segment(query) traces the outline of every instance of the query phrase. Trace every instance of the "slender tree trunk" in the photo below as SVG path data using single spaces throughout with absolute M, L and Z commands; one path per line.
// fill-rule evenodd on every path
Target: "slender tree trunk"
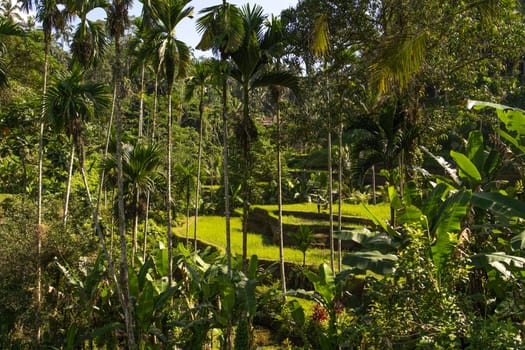
M 36 295 L 37 323 L 36 340 L 38 349 L 40 346 L 42 334 L 41 333 L 41 314 L 40 316 L 42 300 L 42 273 L 41 260 L 42 238 L 43 227 L 41 227 L 42 223 L 42 208 L 43 159 L 44 120 L 44 108 L 41 109 L 40 124 L 38 162 L 38 187 L 37 210 L 37 272 Z M 42 105 L 44 105 L 44 99 L 47 92 L 48 65 L 49 57 L 49 32 L 46 32 L 44 46 L 44 67 L 43 78 L 42 101 Z
M 186 190 L 186 223 L 185 227 L 186 233 L 186 246 L 189 250 L 190 247 L 189 242 L 189 223 L 190 203 L 190 183 L 188 182 Z
M 224 80 L 222 90 L 222 104 L 223 140 L 223 176 L 224 184 L 225 218 L 226 244 L 226 254 L 228 274 L 231 278 L 232 275 L 231 256 L 231 244 L 230 221 L 230 201 L 228 159 L 228 134 L 227 111 L 228 96 L 227 85 L 227 80 L 225 77 Z M 231 349 L 231 340 L 229 336 L 228 337 L 229 344 L 228 349 Z M 225 62 L 226 58 L 224 56 L 221 61 Z
M 195 207 L 194 230 L 194 251 L 197 251 L 198 246 L 197 241 L 197 231 L 199 211 L 200 190 L 201 180 L 202 149 L 203 147 L 203 135 L 204 119 L 203 121 L 204 113 L 204 100 L 203 102 L 204 94 L 204 89 L 205 88 L 201 87 L 199 110 L 199 119 L 200 123 L 199 128 L 198 155 L 197 172 L 197 177 L 195 199 Z
M 138 136 L 140 139 L 143 135 L 144 112 L 144 93 L 145 70 L 145 66 L 146 65 L 142 64 L 141 69 L 141 85 L 140 98 L 139 117 L 138 132 Z
M 138 240 L 137 235 L 138 237 L 138 219 L 139 221 L 138 207 L 140 199 L 140 195 L 139 191 L 136 187 L 135 189 L 136 193 L 135 192 L 134 205 L 134 212 L 133 229 L 132 236 L 133 240 L 132 245 L 131 261 L 131 265 L 134 266 L 135 262 L 135 257 L 137 253 Z
M 243 177 L 242 184 L 243 202 L 242 225 L 242 268 L 243 272 L 246 272 L 248 259 L 247 258 L 247 248 L 248 220 L 249 210 L 250 190 L 249 181 L 251 176 L 250 159 L 251 135 L 247 134 L 243 146 Z M 249 90 L 248 85 L 245 81 L 243 84 L 243 120 L 245 128 L 249 120 Z M 244 130 L 244 132 L 248 132 L 248 130 Z
M 144 233 L 143 252 L 143 260 L 146 261 L 147 247 L 148 224 L 149 216 L 150 196 L 150 191 L 147 191 L 146 196 L 146 210 L 144 224 Z
M 173 256 L 173 248 L 172 225 L 172 189 L 171 191 L 172 182 L 171 178 L 172 172 L 172 162 L 171 158 L 172 152 L 172 87 L 168 87 L 168 131 L 167 154 L 167 199 L 167 231 L 168 253 L 168 277 L 169 287 L 172 288 L 173 276 L 173 266 L 172 262 Z
M 338 231 L 342 231 L 342 207 L 343 203 L 342 200 L 342 192 L 343 170 L 343 123 L 340 119 L 338 134 L 339 147 L 338 172 Z M 338 271 L 341 272 L 342 268 L 342 244 L 341 239 L 338 239 Z
M 115 54 L 114 77 L 114 82 L 117 92 L 117 98 L 115 102 L 116 128 L 116 150 L 117 166 L 118 216 L 119 220 L 118 225 L 120 241 L 121 256 L 120 279 L 122 288 L 121 299 L 124 315 L 126 328 L 127 342 L 128 349 L 132 350 L 136 350 L 136 345 L 130 301 L 129 278 L 128 274 L 127 245 L 125 221 L 124 193 L 123 182 L 123 168 L 122 163 L 123 159 L 122 140 L 122 125 L 120 101 L 123 97 L 121 57 L 121 51 L 120 34 L 115 35 Z M 114 6 L 118 7 L 123 6 L 118 1 Z
M 112 107 L 108 124 L 106 132 L 105 147 L 103 157 L 103 163 L 107 160 L 109 149 L 109 145 L 111 137 L 111 132 L 114 115 L 117 95 L 116 85 L 113 89 L 112 103 Z M 99 223 L 99 217 L 100 207 L 102 196 L 102 191 L 104 186 L 105 176 L 105 171 L 103 167 L 102 168 L 99 181 L 97 196 L 97 200 L 94 217 L 94 224 L 96 228 Z
M 285 270 L 284 247 L 283 217 L 282 202 L 282 171 L 281 148 L 281 133 L 280 110 L 279 99 L 277 96 L 276 101 L 277 132 L 277 160 L 278 194 L 278 201 L 279 241 L 279 250 L 281 281 L 281 286 L 283 295 L 286 295 L 286 277 Z M 305 259 L 303 257 L 303 262 Z
M 329 192 L 328 196 L 329 200 L 329 221 L 330 229 L 329 233 L 330 247 L 330 257 L 331 269 L 335 274 L 335 269 L 334 262 L 335 258 L 334 255 L 334 239 L 333 234 L 334 236 L 333 209 L 333 180 L 332 161 L 331 148 L 332 144 L 331 137 L 331 124 L 329 120 L 328 144 L 328 168 Z
M 70 157 L 68 169 L 68 175 L 66 187 L 66 191 L 63 210 L 63 222 L 64 228 L 67 224 L 67 220 L 68 212 L 69 201 L 71 186 L 72 175 L 73 171 L 74 155 L 74 145 L 75 144 L 71 143 L 70 150 Z
M 93 204 L 93 200 L 91 195 L 88 182 L 87 177 L 84 166 L 81 166 L 80 168 L 83 181 L 86 192 L 87 198 L 88 196 L 88 201 L 90 205 L 90 207 L 94 208 Z
M 156 122 L 157 113 L 158 105 L 158 73 L 155 73 L 154 102 L 152 117 L 151 134 L 151 140 L 155 142 Z
M 376 193 L 376 180 L 375 165 L 372 165 L 372 184 L 373 200 L 373 204 L 377 204 Z
M 335 274 L 334 257 L 334 240 L 333 233 L 334 235 L 333 224 L 333 182 L 332 159 L 332 138 L 331 133 L 332 129 L 331 122 L 331 115 L 329 110 L 327 108 L 328 116 L 328 174 L 329 188 L 328 192 L 329 204 L 329 232 L 330 254 L 330 265 L 333 273 Z M 328 96 L 328 104 L 329 102 L 329 94 Z

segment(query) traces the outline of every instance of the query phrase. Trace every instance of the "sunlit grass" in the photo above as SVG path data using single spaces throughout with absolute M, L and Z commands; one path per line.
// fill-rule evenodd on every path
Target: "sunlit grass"
M 199 217 L 198 224 L 198 240 L 206 244 L 216 247 L 224 252 L 226 246 L 225 223 L 225 218 L 220 216 L 205 216 Z M 270 237 L 254 233 L 248 233 L 248 256 L 257 255 L 259 259 L 275 261 L 279 259 L 279 247 L 272 242 Z M 238 217 L 231 217 L 231 244 L 232 254 L 237 255 L 242 255 L 242 232 L 241 219 Z M 324 249 L 312 248 L 307 251 L 306 258 L 307 265 L 318 265 L 324 262 L 328 264 L 330 260 L 329 249 Z M 303 257 L 302 252 L 296 249 L 285 247 L 284 251 L 285 261 L 298 264 L 302 264 Z M 175 231 L 178 237 L 185 238 L 185 226 L 180 226 Z M 193 232 L 193 221 L 190 225 L 190 232 Z
M 226 247 L 225 218 L 221 216 L 200 216 L 198 222 L 198 240 L 208 245 L 216 247 L 224 252 Z M 256 233 L 248 232 L 248 256 L 256 254 L 260 259 L 275 261 L 279 260 L 279 246 L 273 243 L 271 237 Z M 231 247 L 233 255 L 242 255 L 242 226 L 240 217 L 231 217 Z M 322 263 L 329 263 L 330 259 L 329 249 L 310 248 L 306 253 L 306 264 L 316 266 Z M 305 225 L 328 225 L 328 220 L 317 220 L 301 218 L 291 215 L 285 215 L 284 224 Z M 342 210 L 343 216 L 354 216 L 367 218 L 365 211 L 361 205 L 355 204 L 344 204 Z M 304 203 L 300 204 L 288 204 L 283 207 L 283 211 L 312 212 L 317 213 L 317 205 L 313 203 Z M 303 257 L 302 252 L 291 247 L 284 247 L 285 260 L 298 264 L 302 264 Z M 380 204 L 378 205 L 369 205 L 368 208 L 377 216 L 381 218 L 388 218 L 390 214 L 390 208 L 388 204 Z M 276 217 L 277 205 L 258 205 L 256 206 L 268 211 L 270 215 Z M 185 226 L 181 225 L 174 232 L 180 237 L 185 239 Z M 193 236 L 194 223 L 191 219 L 189 231 Z M 345 228 L 359 227 L 359 225 L 345 224 Z M 336 216 L 338 207 L 334 205 L 334 213 Z M 327 214 L 327 209 L 322 211 Z
M 366 212 L 361 204 L 353 204 L 343 203 L 342 210 L 342 216 L 352 216 L 368 218 Z M 306 212 L 317 213 L 317 204 L 313 202 L 311 203 L 306 203 L 288 204 L 283 206 L 283 211 L 289 211 Z M 367 208 L 375 215 L 381 218 L 389 218 L 390 214 L 390 207 L 389 203 L 380 203 L 382 204 L 371 205 L 367 205 Z M 277 205 L 258 205 L 256 206 L 267 210 L 271 212 L 278 210 Z M 337 215 L 339 207 L 337 203 L 334 203 L 333 210 L 334 215 Z M 321 213 L 328 213 L 328 209 L 322 209 Z

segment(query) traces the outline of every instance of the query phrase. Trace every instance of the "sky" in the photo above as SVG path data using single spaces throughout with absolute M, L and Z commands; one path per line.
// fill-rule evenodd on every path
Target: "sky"
M 204 8 L 215 5 L 222 4 L 222 0 L 194 0 L 189 3 L 189 6 L 194 6 L 194 19 L 184 19 L 177 28 L 177 38 L 185 42 L 189 47 L 194 48 L 198 44 L 200 37 L 195 28 L 195 19 L 199 17 L 199 12 Z M 257 1 L 251 0 L 230 0 L 228 2 L 241 6 L 247 3 L 254 4 L 258 4 L 263 7 L 265 13 L 269 15 L 270 14 L 279 15 L 282 10 L 296 5 L 299 0 L 261 0 Z M 134 0 L 134 4 L 131 10 L 130 15 L 138 17 L 141 13 L 141 4 L 136 0 Z M 102 11 L 93 11 L 93 14 L 90 14 L 89 18 L 100 18 L 105 16 Z M 195 49 L 194 54 L 196 57 L 205 56 L 211 56 L 211 52 L 203 52 Z

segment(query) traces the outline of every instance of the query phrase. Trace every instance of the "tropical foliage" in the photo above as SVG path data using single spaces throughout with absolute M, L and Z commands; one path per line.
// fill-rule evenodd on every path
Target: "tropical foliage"
M 324 349 L 516 349 L 524 347 L 525 291 L 525 197 L 524 12 L 521 1 L 300 0 L 280 14 L 267 15 L 262 3 L 237 6 L 225 0 L 194 13 L 195 0 L 142 0 L 140 18 L 132 18 L 133 1 L 41 1 L 0 1 L 0 257 L 0 349 L 250 349 L 263 348 Z M 193 17 L 203 58 L 186 43 L 180 23 Z

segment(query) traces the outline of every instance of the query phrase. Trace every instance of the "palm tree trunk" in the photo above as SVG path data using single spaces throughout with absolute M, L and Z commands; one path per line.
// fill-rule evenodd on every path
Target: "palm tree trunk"
M 155 73 L 155 78 L 154 97 L 154 101 L 152 117 L 151 134 L 151 139 L 154 143 L 155 139 L 156 125 L 156 120 L 158 104 L 158 73 Z
M 249 205 L 250 195 L 249 180 L 251 175 L 250 164 L 250 146 L 251 142 L 250 138 L 251 136 L 247 134 L 243 146 L 243 161 L 244 165 L 242 186 L 243 200 L 242 227 L 242 269 L 245 273 L 247 269 L 247 237 L 248 225 Z M 248 122 L 249 116 L 249 90 L 248 85 L 245 81 L 243 84 L 243 121 L 245 129 Z M 244 132 L 248 132 L 246 129 Z
M 106 136 L 105 147 L 103 157 L 103 163 L 107 160 L 109 149 L 109 145 L 111 137 L 111 132 L 114 115 L 115 111 L 115 107 L 117 95 L 117 91 L 116 86 L 114 86 L 112 100 L 112 107 L 108 124 L 106 132 Z M 94 224 L 96 228 L 99 223 L 98 219 L 100 210 L 100 206 L 102 198 L 102 191 L 104 186 L 105 176 L 105 171 L 102 166 L 98 187 L 96 209 L 95 207 Z
M 185 227 L 186 233 L 186 246 L 189 250 L 189 226 L 190 200 L 190 184 L 189 181 L 186 185 L 186 216 L 186 223 Z M 188 181 L 190 180 L 189 178 Z
M 376 180 L 375 165 L 372 165 L 372 184 L 373 200 L 373 204 L 377 204 L 376 193 Z
M 147 248 L 147 244 L 148 224 L 149 215 L 150 197 L 150 191 L 147 191 L 146 196 L 146 210 L 144 224 L 144 233 L 143 252 L 143 260 L 146 261 Z
M 85 167 L 82 165 L 80 168 L 83 181 L 86 192 L 87 198 L 88 196 L 88 201 L 90 205 L 90 207 L 94 208 L 93 203 L 92 197 L 90 192 L 89 185 L 87 180 L 87 176 L 85 171 Z
M 138 132 L 138 136 L 140 139 L 143 135 L 144 110 L 144 91 L 145 71 L 145 67 L 144 62 L 141 67 L 141 87 L 140 98 L 139 117 Z
M 172 285 L 173 277 L 173 267 L 172 260 L 173 256 L 172 225 L 172 209 L 171 205 L 172 201 L 172 193 L 171 189 L 172 183 L 171 179 L 172 169 L 171 157 L 172 151 L 172 87 L 168 87 L 168 133 L 167 156 L 167 215 L 167 231 L 168 253 L 168 277 L 169 287 L 173 286 Z
M 38 321 L 36 336 L 37 347 L 39 347 L 41 340 L 41 335 L 40 314 L 42 299 L 42 273 L 41 262 L 42 236 L 40 233 L 42 230 L 42 208 L 43 158 L 44 119 L 44 110 L 42 107 L 42 112 L 40 118 L 39 149 L 38 154 L 38 187 L 37 210 L 37 272 L 36 295 L 36 305 Z M 44 62 L 43 81 L 42 104 L 43 106 L 45 96 L 47 92 L 48 65 L 49 59 L 49 35 L 45 35 L 44 50 Z
M 66 187 L 66 191 L 64 204 L 63 211 L 63 223 L 64 227 L 66 226 L 67 222 L 68 210 L 70 193 L 72 176 L 73 171 L 74 155 L 74 145 L 75 144 L 71 143 L 70 150 L 70 157 L 68 169 L 68 175 Z
M 286 278 L 285 271 L 284 248 L 284 242 L 283 221 L 282 198 L 282 177 L 281 144 L 281 134 L 280 113 L 279 98 L 277 98 L 276 101 L 277 133 L 277 166 L 278 188 L 278 200 L 279 242 L 279 251 L 281 279 L 281 286 L 283 295 L 286 295 Z
M 197 230 L 199 210 L 200 189 L 201 167 L 202 162 L 203 134 L 204 120 L 203 122 L 204 110 L 204 104 L 203 100 L 204 96 L 204 89 L 202 86 L 201 88 L 199 110 L 199 119 L 200 123 L 199 130 L 198 152 L 197 175 L 196 185 L 195 202 L 195 207 L 194 230 L 194 251 L 197 251 L 198 246 L 197 243 Z
M 332 160 L 331 147 L 332 149 L 331 130 L 331 116 L 329 113 L 328 118 L 328 169 L 329 191 L 328 195 L 329 201 L 329 226 L 330 226 L 329 230 L 330 252 L 330 260 L 332 272 L 335 273 L 335 269 L 334 262 L 335 258 L 334 255 L 334 242 L 333 217 L 333 181 Z
M 139 219 L 138 208 L 140 197 L 139 189 L 135 188 L 136 194 L 135 192 L 134 205 L 134 213 L 133 228 L 132 237 L 133 241 L 132 244 L 131 261 L 131 265 L 134 266 L 135 256 L 137 253 L 137 243 L 138 237 L 137 239 L 138 227 L 138 221 Z
M 122 81 L 121 52 L 120 34 L 115 35 L 115 53 L 114 76 L 114 83 L 116 87 L 117 95 L 115 102 L 116 126 L 116 147 L 117 169 L 118 215 L 118 226 L 120 241 L 121 256 L 120 277 L 122 292 L 120 296 L 124 314 L 126 328 L 127 342 L 128 349 L 135 350 L 136 346 L 130 300 L 127 252 L 127 244 L 125 222 L 124 191 L 123 186 L 123 169 L 122 162 L 123 158 L 122 141 L 122 125 L 120 103 L 123 94 Z M 122 5 L 116 0 L 114 0 L 114 6 L 118 8 Z
M 343 169 L 343 123 L 340 119 L 338 134 L 339 147 L 338 172 L 338 231 L 342 230 L 342 189 L 343 173 L 342 175 Z M 338 239 L 338 271 L 341 272 L 342 268 L 342 244 L 341 239 Z
M 228 275 L 232 277 L 231 254 L 231 244 L 230 221 L 230 203 L 229 182 L 228 159 L 228 134 L 227 111 L 227 81 L 225 77 L 224 80 L 222 90 L 222 110 L 223 132 L 223 176 L 224 184 L 225 218 L 226 244 L 226 252 Z M 222 61 L 227 60 L 223 56 Z M 231 340 L 229 336 L 226 337 Z M 227 348 L 231 348 L 231 345 Z

